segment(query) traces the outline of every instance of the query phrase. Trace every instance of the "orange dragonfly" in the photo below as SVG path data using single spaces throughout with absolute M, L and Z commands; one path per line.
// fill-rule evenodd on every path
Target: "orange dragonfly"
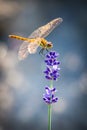
M 53 47 L 53 44 L 52 43 L 47 41 L 47 40 L 44 38 L 50 34 L 48 33 L 52 33 L 50 32 L 64 20 L 61 18 L 57 18 L 51 21 L 45 25 L 40 27 L 37 29 L 30 35 L 29 36 L 28 38 L 20 37 L 22 36 L 13 35 L 9 35 L 10 38 L 14 38 L 19 40 L 23 40 L 24 41 L 21 45 L 19 49 L 18 56 L 19 59 L 21 60 L 25 59 L 28 55 L 28 54 L 32 54 L 36 53 L 38 47 L 39 47 L 40 45 L 41 49 L 39 53 L 43 53 L 43 50 L 47 50 L 47 51 Z

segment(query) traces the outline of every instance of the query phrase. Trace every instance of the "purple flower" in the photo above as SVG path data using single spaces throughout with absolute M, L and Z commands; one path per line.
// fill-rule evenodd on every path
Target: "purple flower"
M 61 69 L 57 68 L 55 70 L 54 65 L 52 68 L 48 67 L 46 69 L 44 72 L 46 75 L 45 77 L 49 80 L 56 80 L 59 76 L 59 70 Z
M 57 61 L 57 58 L 59 54 L 54 51 L 50 51 L 46 56 L 45 63 L 50 66 L 61 64 L 59 63 L 61 62 Z
M 57 102 L 58 100 L 58 98 L 54 96 L 55 91 L 56 93 L 56 88 L 49 88 L 47 85 L 45 88 L 46 92 L 47 93 L 43 94 L 43 99 L 47 104 L 51 104 Z
M 57 60 L 59 54 L 54 51 L 50 51 L 52 52 L 49 52 L 46 56 L 45 62 L 47 67 L 46 66 L 46 70 L 44 71 L 46 79 L 51 80 L 57 80 L 57 79 L 59 76 L 59 72 L 60 68 L 57 66 L 61 63 Z

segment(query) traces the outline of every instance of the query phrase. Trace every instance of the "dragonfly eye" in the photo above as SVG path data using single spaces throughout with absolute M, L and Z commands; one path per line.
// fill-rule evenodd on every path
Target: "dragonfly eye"
M 47 46 L 48 49 L 53 47 L 53 45 L 50 41 L 49 43 L 48 41 Z

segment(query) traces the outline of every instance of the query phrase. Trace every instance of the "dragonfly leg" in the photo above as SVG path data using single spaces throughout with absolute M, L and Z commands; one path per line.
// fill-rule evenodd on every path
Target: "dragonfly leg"
M 50 52 L 48 51 L 50 50 L 46 49 L 47 52 Z
M 49 51 L 49 49 L 46 49 L 42 48 L 39 52 L 39 54 L 43 56 L 44 58 L 45 54 L 43 53 L 45 49 L 48 53 Z
M 39 52 L 39 54 L 43 54 L 44 48 L 42 48 Z
M 39 51 L 39 55 L 40 53 L 43 57 L 44 56 L 44 52 L 43 54 L 44 48 L 43 48 Z

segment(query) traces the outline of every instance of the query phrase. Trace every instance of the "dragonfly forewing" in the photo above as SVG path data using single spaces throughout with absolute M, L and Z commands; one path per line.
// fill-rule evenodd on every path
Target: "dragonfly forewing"
M 43 26 L 42 26 L 34 31 L 28 38 L 35 38 L 40 37 L 44 38 L 50 34 L 54 28 L 60 24 L 63 20 L 62 18 L 58 18 L 53 20 L 47 24 Z

